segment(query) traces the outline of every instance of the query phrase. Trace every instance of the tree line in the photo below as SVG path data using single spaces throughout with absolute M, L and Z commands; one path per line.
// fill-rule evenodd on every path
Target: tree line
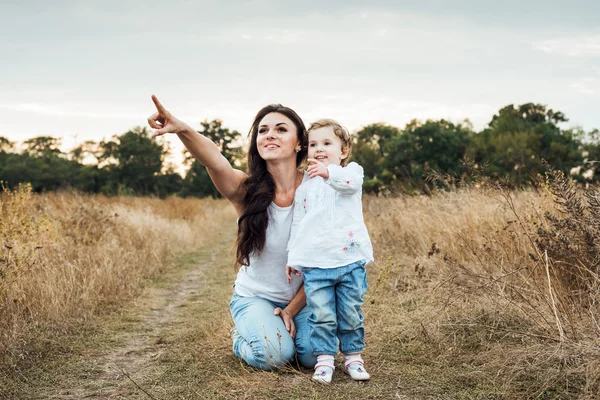
M 529 185 L 544 170 L 543 159 L 556 169 L 572 175 L 575 180 L 595 182 L 599 179 L 600 133 L 597 128 L 588 133 L 579 128 L 562 129 L 559 125 L 568 121 L 565 115 L 540 104 L 528 103 L 516 106 L 509 105 L 499 110 L 483 130 L 475 131 L 468 119 L 458 124 L 444 120 L 410 121 L 403 129 L 386 124 L 376 123 L 364 127 L 353 134 L 353 148 L 351 158 L 361 164 L 365 171 L 365 191 L 371 193 L 392 189 L 414 192 L 436 183 L 427 182 L 430 176 L 444 176 L 459 180 L 474 169 L 480 174 L 495 180 L 507 181 L 516 187 Z M 61 151 L 61 138 L 40 136 L 27 140 L 19 146 L 0 135 L 0 179 L 5 187 L 13 188 L 20 183 L 30 183 L 34 191 L 39 192 L 70 188 L 84 192 L 111 195 L 131 195 L 220 197 L 211 181 L 205 168 L 185 152 L 184 160 L 187 170 L 183 177 L 164 161 L 171 151 L 165 144 L 154 139 L 147 128 L 136 128 L 101 142 L 87 141 L 67 152 Z M 241 133 L 226 128 L 221 120 L 203 121 L 199 132 L 215 142 L 229 162 L 242 170 L 246 166 Z

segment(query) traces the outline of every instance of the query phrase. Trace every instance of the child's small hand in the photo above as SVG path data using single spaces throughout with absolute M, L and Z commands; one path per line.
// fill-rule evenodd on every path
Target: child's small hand
M 317 176 L 321 176 L 324 180 L 329 178 L 329 172 L 327 167 L 321 162 L 315 159 L 308 159 L 308 161 L 312 164 L 307 168 L 307 172 L 309 176 L 309 178 L 313 178 Z
M 288 284 L 291 284 L 291 278 L 292 280 L 291 274 L 293 273 L 297 276 L 301 276 L 301 272 L 290 267 L 291 266 L 286 266 L 286 273 Z

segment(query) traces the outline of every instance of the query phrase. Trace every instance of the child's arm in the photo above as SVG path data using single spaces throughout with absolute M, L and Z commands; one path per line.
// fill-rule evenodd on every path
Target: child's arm
M 324 181 L 337 191 L 345 195 L 352 195 L 361 190 L 364 177 L 364 172 L 362 167 L 358 163 L 352 162 L 345 167 L 331 164 L 327 167 L 329 177 Z

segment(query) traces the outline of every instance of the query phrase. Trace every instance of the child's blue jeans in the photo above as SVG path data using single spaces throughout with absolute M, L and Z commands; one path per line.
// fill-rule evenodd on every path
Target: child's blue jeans
M 362 312 L 363 296 L 367 289 L 365 261 L 359 261 L 345 266 L 327 269 L 303 267 L 304 287 L 306 294 L 307 304 L 311 314 L 308 318 L 311 346 L 315 355 L 336 355 L 338 351 L 338 339 L 340 351 L 345 354 L 361 353 L 364 346 L 364 329 Z

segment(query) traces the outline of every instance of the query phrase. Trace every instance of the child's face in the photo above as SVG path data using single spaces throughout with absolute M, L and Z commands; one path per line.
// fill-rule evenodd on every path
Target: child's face
M 308 153 L 308 158 L 316 159 L 321 162 L 326 166 L 331 164 L 340 165 L 341 161 L 347 157 L 346 153 L 342 148 L 342 141 L 334 132 L 333 127 L 329 126 L 326 127 L 315 129 L 309 132 Z

